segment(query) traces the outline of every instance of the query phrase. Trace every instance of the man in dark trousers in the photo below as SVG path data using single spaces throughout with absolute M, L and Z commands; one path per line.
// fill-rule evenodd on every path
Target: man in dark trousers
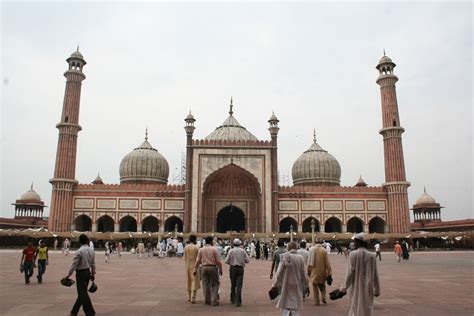
M 30 277 L 33 275 L 34 271 L 34 263 L 36 259 L 37 251 L 37 250 L 33 245 L 33 244 L 30 240 L 28 243 L 28 247 L 23 250 L 20 264 L 23 265 L 23 270 L 25 278 L 25 284 L 29 284 L 30 282 Z
M 236 238 L 233 241 L 234 247 L 230 250 L 225 261 L 225 263 L 230 265 L 231 292 L 231 303 L 241 307 L 242 303 L 242 298 L 241 294 L 243 283 L 244 272 L 245 264 L 250 262 L 250 259 L 248 255 L 245 250 L 240 247 L 241 243 L 240 239 Z
M 89 246 L 89 238 L 83 233 L 79 238 L 81 246 L 75 253 L 71 267 L 65 279 L 69 278 L 76 270 L 77 299 L 69 315 L 77 315 L 81 307 L 82 306 L 86 316 L 95 315 L 95 311 L 92 305 L 92 303 L 88 294 L 88 289 L 89 280 L 94 281 L 96 272 L 95 265 L 95 253 Z

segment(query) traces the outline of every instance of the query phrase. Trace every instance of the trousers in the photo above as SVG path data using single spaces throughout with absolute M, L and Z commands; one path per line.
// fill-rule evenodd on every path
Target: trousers
M 30 282 L 30 278 L 34 273 L 34 262 L 32 261 L 26 261 L 25 259 L 24 264 L 24 270 L 25 284 L 31 283 Z
M 45 272 L 46 268 L 46 259 L 38 259 L 38 276 L 37 276 L 39 284 L 40 283 L 42 283 L 42 277 Z
M 230 274 L 229 272 L 231 283 L 231 290 L 230 299 L 233 304 L 235 303 L 236 305 L 240 306 L 242 303 L 242 295 L 241 297 L 243 282 L 244 272 L 244 268 L 240 266 L 231 266 L 230 269 Z
M 325 284 L 314 284 L 313 282 L 312 287 L 313 285 L 313 290 L 314 304 L 316 305 L 320 305 L 319 292 L 320 290 L 321 294 L 321 300 L 325 300 L 326 298 L 326 289 Z
M 211 304 L 218 303 L 218 299 L 217 299 L 219 287 L 219 283 L 218 270 L 217 266 L 202 266 L 202 273 L 201 271 L 202 279 L 202 285 L 206 304 Z
M 88 290 L 87 288 L 89 283 L 90 277 L 90 269 L 85 269 L 83 270 L 76 270 L 76 280 L 77 294 L 78 296 L 74 305 L 71 311 L 71 314 L 77 314 L 82 306 L 84 313 L 88 316 L 95 315 L 95 311 L 92 305 L 92 303 L 88 294 Z

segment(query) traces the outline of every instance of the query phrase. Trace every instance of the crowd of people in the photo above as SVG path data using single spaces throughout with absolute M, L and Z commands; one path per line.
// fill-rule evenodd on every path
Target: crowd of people
M 277 292 L 278 300 L 277 307 L 281 309 L 283 315 L 298 316 L 304 301 L 312 292 L 315 305 L 327 304 L 326 284 L 331 285 L 333 272 L 329 258 L 332 248 L 337 249 L 337 253 L 348 256 L 347 269 L 342 283 L 338 289 L 330 293 L 331 299 L 337 299 L 349 292 L 350 300 L 349 315 L 372 315 L 374 297 L 381 295 L 376 260 L 382 261 L 380 241 L 373 242 L 374 253 L 368 250 L 369 244 L 364 233 L 356 234 L 346 247 L 339 240 L 332 243 L 317 240 L 314 245 L 302 240 L 298 244 L 292 241 L 285 244 L 284 239 L 266 241 L 244 240 L 237 238 L 230 240 L 222 240 L 209 236 L 200 240 L 192 234 L 185 243 L 180 236 L 170 237 L 153 244 L 151 240 L 141 240 L 125 249 L 141 258 L 184 257 L 187 298 L 190 303 L 196 304 L 196 292 L 202 288 L 205 304 L 216 306 L 220 304 L 219 291 L 224 264 L 229 265 L 230 291 L 230 302 L 238 306 L 242 306 L 242 291 L 245 268 L 252 258 L 256 260 L 272 260 L 269 278 L 273 281 L 272 290 Z M 89 282 L 95 280 L 95 244 L 84 234 L 79 237 L 80 247 L 74 254 L 73 262 L 64 280 L 68 280 L 72 274 L 76 271 L 77 299 L 70 314 L 75 316 L 82 306 L 87 316 L 95 314 L 87 289 Z M 48 248 L 41 239 L 37 248 L 30 241 L 22 253 L 20 268 L 25 278 L 25 284 L 29 284 L 34 272 L 34 268 L 38 267 L 37 283 L 41 283 L 49 261 Z M 121 241 L 105 241 L 105 263 L 111 263 L 111 254 L 117 254 L 120 258 L 124 249 Z M 409 259 L 410 244 L 404 239 L 402 243 L 396 242 L 394 249 L 398 262 Z M 62 244 L 61 251 L 66 256 L 70 253 L 71 242 L 67 237 Z M 57 248 L 57 239 L 53 246 Z

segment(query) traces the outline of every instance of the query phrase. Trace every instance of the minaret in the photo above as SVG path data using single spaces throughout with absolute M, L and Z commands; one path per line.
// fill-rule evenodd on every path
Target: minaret
M 68 70 L 63 74 L 67 78 L 62 111 L 60 122 L 56 126 L 59 131 L 54 177 L 50 182 L 52 185 L 51 209 L 48 224 L 49 231 L 70 231 L 73 220 L 72 208 L 73 204 L 73 192 L 74 186 L 78 183 L 75 179 L 77 140 L 78 133 L 81 129 L 79 122 L 79 116 L 81 85 L 82 81 L 86 78 L 82 71 L 83 67 L 86 63 L 78 47 L 67 60 L 68 66 Z
M 186 143 L 186 165 L 185 200 L 185 217 L 183 231 L 193 231 L 192 222 L 193 221 L 192 216 L 192 174 L 193 146 L 192 148 L 193 134 L 195 129 L 194 122 L 196 121 L 190 110 L 189 113 L 184 120 L 186 124 L 184 128 L 186 133 L 187 142 Z M 199 231 L 200 227 L 196 227 L 195 231 Z M 196 222 L 197 224 L 197 217 Z
M 410 231 L 410 226 L 408 196 L 407 189 L 410 185 L 406 180 L 402 141 L 402 134 L 404 130 L 400 125 L 400 121 L 399 116 L 395 85 L 398 79 L 393 72 L 395 64 L 384 52 L 384 56 L 380 60 L 376 68 L 379 72 L 379 76 L 376 82 L 380 86 L 381 92 L 382 117 L 383 127 L 379 132 L 383 136 L 384 148 L 385 176 L 385 181 L 384 186 L 388 194 L 388 219 L 389 231 L 392 233 L 406 233 Z
M 272 147 L 271 152 L 271 170 L 272 202 L 271 206 L 272 210 L 272 222 L 270 227 L 271 231 L 277 231 L 278 225 L 278 216 L 277 212 L 278 208 L 278 174 L 277 139 L 279 129 L 278 125 L 279 121 L 273 112 L 272 115 L 268 121 L 269 125 L 269 130 L 271 137 L 271 143 Z M 266 226 L 262 231 L 268 231 Z

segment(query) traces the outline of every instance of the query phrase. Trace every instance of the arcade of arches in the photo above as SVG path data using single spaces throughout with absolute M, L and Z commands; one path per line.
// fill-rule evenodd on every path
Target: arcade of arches
M 363 232 L 365 226 L 363 222 L 359 217 L 353 217 L 347 221 L 346 226 L 346 232 L 352 233 L 356 233 Z M 324 224 L 324 232 L 336 232 L 340 233 L 343 232 L 343 226 L 341 220 L 335 217 L 330 217 Z M 369 230 L 365 232 L 374 233 L 385 233 L 385 222 L 382 218 L 378 217 L 373 217 L 369 222 L 368 229 Z M 285 217 L 280 221 L 279 228 L 279 232 L 285 233 L 290 231 L 290 227 L 292 226 L 295 233 L 298 229 L 298 223 L 294 218 L 290 217 Z M 312 233 L 311 221 L 314 220 L 314 232 L 320 232 L 320 222 L 316 218 L 312 217 L 308 217 L 303 221 L 302 226 L 302 232 L 307 233 Z
M 200 231 L 216 231 L 220 232 L 235 231 L 243 232 L 262 231 L 264 228 L 263 215 L 261 203 L 261 190 L 257 178 L 246 170 L 232 163 L 214 172 L 208 176 L 204 183 L 203 188 L 202 199 L 201 220 L 198 224 Z

